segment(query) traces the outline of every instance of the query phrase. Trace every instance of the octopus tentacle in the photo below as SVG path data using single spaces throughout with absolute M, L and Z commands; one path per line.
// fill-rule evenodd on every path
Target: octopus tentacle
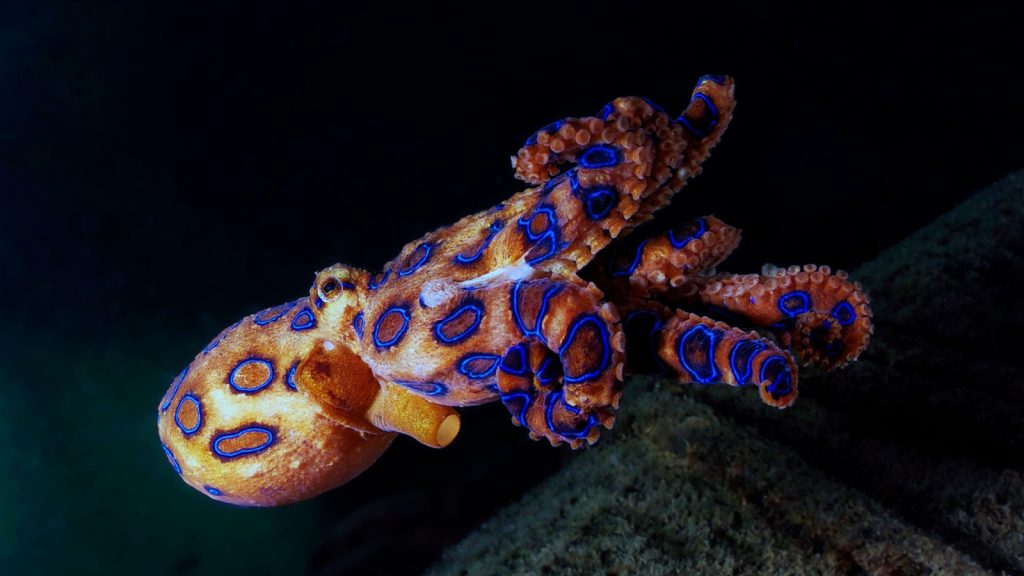
M 655 147 L 652 160 L 653 176 L 659 182 L 664 182 L 679 168 L 686 170 L 683 179 L 699 172 L 700 166 L 727 128 L 735 106 L 733 81 L 730 77 L 708 75 L 699 79 L 686 109 L 674 120 L 659 106 L 644 98 L 634 97 L 621 97 L 609 103 L 594 117 L 564 119 L 545 126 L 529 138 L 513 160 L 517 178 L 533 184 L 540 184 L 561 173 L 560 164 L 577 163 L 586 169 L 592 166 L 584 158 L 594 153 L 592 147 L 618 143 L 638 133 L 645 133 L 652 137 Z M 604 162 L 596 162 L 594 167 L 603 167 Z
M 747 332 L 695 314 L 678 311 L 657 328 L 657 354 L 663 365 L 668 368 L 683 382 L 704 384 L 723 383 L 735 386 L 755 385 L 765 403 L 778 408 L 787 408 L 797 397 L 798 373 L 792 354 L 753 332 Z
M 702 170 L 701 166 L 721 138 L 731 121 L 735 107 L 734 86 L 732 78 L 725 76 L 706 75 L 699 78 L 692 94 L 690 102 L 684 111 L 675 119 L 675 123 L 682 125 L 684 129 L 683 136 L 686 143 L 685 152 L 680 165 L 674 169 L 674 174 L 666 185 L 659 188 L 654 192 L 635 217 L 633 224 L 637 225 L 651 219 L 654 212 L 666 205 L 691 177 L 698 175 Z
M 778 334 L 780 343 L 791 349 L 804 361 L 829 369 L 840 367 L 857 358 L 867 345 L 873 330 L 870 300 L 859 282 L 850 281 L 846 272 L 840 270 L 833 273 L 829 266 L 808 265 L 783 268 L 766 265 L 760 274 L 743 275 L 723 274 L 697 279 L 698 287 L 696 296 L 702 304 L 714 306 L 730 315 L 737 316 L 758 326 L 769 327 Z
M 647 237 L 631 237 L 612 247 L 607 257 L 596 260 L 593 272 L 588 275 L 601 287 L 616 297 L 651 298 L 670 292 L 693 292 L 693 286 L 687 286 L 688 277 L 719 265 L 740 243 L 740 230 L 711 215 L 687 221 L 662 233 Z
M 594 254 L 623 232 L 644 222 L 694 175 L 727 126 L 734 106 L 732 80 L 724 77 L 705 77 L 698 83 L 688 108 L 675 120 L 645 99 L 633 97 L 618 98 L 605 107 L 599 116 L 565 119 L 547 126 L 531 137 L 513 159 L 517 177 L 527 182 L 544 186 L 533 191 L 539 199 L 519 221 L 529 226 L 528 238 L 543 245 L 539 253 L 527 258 L 531 266 L 556 253 L 581 267 L 590 261 Z M 549 234 L 548 223 L 559 222 L 557 234 Z
M 600 302 L 600 293 L 594 286 L 582 287 L 566 282 L 545 279 L 517 283 L 513 288 L 512 305 L 515 322 L 526 338 L 506 351 L 498 367 L 498 386 L 502 401 L 513 415 L 513 423 L 529 428 L 532 438 L 547 438 L 553 446 L 565 442 L 576 448 L 597 441 L 601 426 L 611 429 L 621 393 L 624 364 L 625 340 L 614 305 Z
M 600 259 L 583 275 L 595 281 L 625 313 L 624 301 L 631 299 L 655 299 L 672 308 L 697 309 L 718 319 L 772 330 L 783 347 L 794 351 L 802 361 L 829 369 L 840 367 L 856 359 L 866 347 L 873 331 L 869 301 L 860 284 L 849 280 L 846 271 L 833 273 L 828 266 L 793 266 L 787 269 L 766 265 L 760 275 L 713 274 L 699 275 L 723 261 L 739 242 L 741 232 L 712 216 L 705 216 L 676 227 L 665 234 L 644 238 L 629 238 L 612 247 L 608 259 Z

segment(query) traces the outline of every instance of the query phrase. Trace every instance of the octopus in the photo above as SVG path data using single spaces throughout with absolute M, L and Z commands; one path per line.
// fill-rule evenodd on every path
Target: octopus
M 759 273 L 739 275 L 715 271 L 740 241 L 740 231 L 713 216 L 700 217 L 654 233 L 635 233 L 695 175 L 730 123 L 735 105 L 733 79 L 723 76 L 701 76 L 683 113 L 675 118 L 645 98 L 623 96 L 607 104 L 594 116 L 559 120 L 536 131 L 511 160 L 516 176 L 530 186 L 506 201 L 407 244 L 396 258 L 374 273 L 337 263 L 319 272 L 307 295 L 245 317 L 217 335 L 174 380 L 158 405 L 158 429 L 164 451 L 175 471 L 191 486 L 220 501 L 249 506 L 273 506 L 308 499 L 347 482 L 371 466 L 400 433 L 436 449 L 450 445 L 461 430 L 458 408 L 500 401 L 531 437 L 576 448 L 593 443 L 614 423 L 626 373 L 654 373 L 695 385 L 721 384 L 755 389 L 765 405 L 785 409 L 798 397 L 798 361 L 830 370 L 850 363 L 865 349 L 872 333 L 870 302 L 862 286 L 827 266 L 764 267 Z

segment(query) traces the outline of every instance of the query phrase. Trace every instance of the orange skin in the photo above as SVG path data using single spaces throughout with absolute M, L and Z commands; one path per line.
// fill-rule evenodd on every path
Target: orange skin
M 612 428 L 625 371 L 664 371 L 685 382 L 755 386 L 765 403 L 781 408 L 791 405 L 797 394 L 796 356 L 829 369 L 856 359 L 872 332 L 870 308 L 862 287 L 826 267 L 766 268 L 761 275 L 706 274 L 738 244 L 740 232 L 710 215 L 637 243 L 632 236 L 595 261 L 603 249 L 651 218 L 695 174 L 728 125 L 735 105 L 731 78 L 702 76 L 684 113 L 674 119 L 642 98 L 618 98 L 593 117 L 567 119 L 537 131 L 513 159 L 517 177 L 533 185 L 492 209 L 467 217 L 409 244 L 377 274 L 336 264 L 319 273 L 307 297 L 245 317 L 216 337 L 174 381 L 158 407 L 158 427 L 166 455 L 185 481 L 215 499 L 240 505 L 271 506 L 307 499 L 349 481 L 373 463 L 400 432 L 436 449 L 451 444 L 460 429 L 457 407 L 501 400 L 531 436 L 575 448 L 597 441 L 601 428 Z M 773 340 L 692 312 L 721 313 L 776 334 Z

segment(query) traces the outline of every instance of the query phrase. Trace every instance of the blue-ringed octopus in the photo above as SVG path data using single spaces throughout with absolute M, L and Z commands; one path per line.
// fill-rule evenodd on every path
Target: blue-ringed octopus
M 712 216 L 698 217 L 653 235 L 632 234 L 696 175 L 729 124 L 735 107 L 733 79 L 721 75 L 700 78 L 683 113 L 675 118 L 645 98 L 623 97 L 606 104 L 595 116 L 562 119 L 536 131 L 511 160 L 517 177 L 531 186 L 502 203 L 433 232 L 409 244 L 377 273 L 337 264 L 319 272 L 307 296 L 254 313 L 224 330 L 176 377 L 158 406 L 158 431 L 168 460 L 186 482 L 215 499 L 241 505 L 270 506 L 310 498 L 346 482 L 370 466 L 400 433 L 437 448 L 449 445 L 461 430 L 457 408 L 500 400 L 531 437 L 576 448 L 597 441 L 601 430 L 613 427 L 626 373 L 659 373 L 685 383 L 751 387 L 770 407 L 787 408 L 798 395 L 797 361 L 830 369 L 849 363 L 865 349 L 873 329 L 868 298 L 861 285 L 827 266 L 766 267 L 758 274 L 738 275 L 714 271 L 739 243 L 740 231 Z

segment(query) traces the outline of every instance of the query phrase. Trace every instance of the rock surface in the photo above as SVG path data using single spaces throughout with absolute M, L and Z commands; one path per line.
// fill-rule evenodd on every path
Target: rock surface
M 852 274 L 871 291 L 877 332 L 869 349 L 853 367 L 828 375 L 804 373 L 796 407 L 780 413 L 761 405 L 753 394 L 724 387 L 684 387 L 671 382 L 637 377 L 628 383 L 616 428 L 597 446 L 579 454 L 566 467 L 495 516 L 436 562 L 429 574 L 789 574 L 862 573 L 894 575 L 1024 573 L 1024 418 L 1024 339 L 1019 335 L 1024 319 L 1024 172 L 1009 176 L 885 252 Z

